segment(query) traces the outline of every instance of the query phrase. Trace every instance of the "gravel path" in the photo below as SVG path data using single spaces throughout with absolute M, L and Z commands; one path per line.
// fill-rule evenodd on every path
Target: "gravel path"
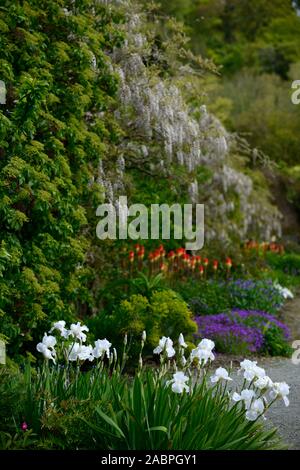
M 267 358 L 260 361 L 262 365 L 270 376 L 273 381 L 286 381 L 290 386 L 290 405 L 287 409 L 282 402 L 276 402 L 270 409 L 268 413 L 269 419 L 278 429 L 284 441 L 290 449 L 300 449 L 300 364 L 294 365 L 291 359 L 283 358 Z M 281 314 L 282 320 L 291 328 L 292 340 L 300 340 L 300 298 L 299 294 L 291 301 L 287 302 Z
M 274 403 L 267 414 L 268 424 L 277 427 L 284 443 L 291 449 L 295 449 L 300 450 L 300 364 L 296 365 L 288 358 L 283 358 L 279 357 L 269 358 L 258 357 L 254 360 L 257 360 L 259 366 L 263 367 L 274 382 L 286 381 L 290 386 L 290 396 L 289 394 L 290 406 L 286 408 L 282 400 Z M 292 340 L 300 340 L 300 294 L 292 300 L 287 302 L 281 314 L 281 319 L 290 327 L 292 335 Z M 223 355 L 218 355 L 213 367 L 215 368 L 221 366 L 228 367 L 229 362 L 232 361 L 234 370 L 238 368 L 239 362 L 244 358 L 235 356 Z M 236 383 L 242 382 L 240 376 L 233 376 Z
M 290 386 L 290 393 L 289 397 L 290 403 L 289 407 L 285 406 L 282 400 L 275 402 L 266 414 L 266 426 L 271 428 L 276 427 L 278 430 L 284 444 L 290 449 L 295 449 L 300 450 L 300 365 L 294 365 L 290 359 L 278 357 L 270 358 L 257 357 L 250 360 L 256 360 L 259 366 L 264 368 L 268 376 L 275 382 L 279 382 L 286 381 Z M 233 382 L 228 384 L 230 390 L 232 384 L 234 391 L 236 386 L 239 390 L 243 383 L 243 378 L 241 374 L 237 374 L 239 363 L 244 357 L 231 356 L 227 355 L 219 355 L 211 368 L 215 369 L 221 366 L 227 368 L 232 360 L 233 368 L 231 375 Z
M 285 407 L 282 400 L 275 402 L 268 412 L 267 417 L 274 426 L 277 427 L 279 432 L 289 449 L 296 449 L 300 450 L 300 365 L 294 365 L 290 359 L 284 359 L 272 358 L 272 359 L 259 360 L 259 364 L 266 369 L 267 374 L 271 377 L 273 381 L 286 381 L 290 386 L 290 403 L 289 407 Z

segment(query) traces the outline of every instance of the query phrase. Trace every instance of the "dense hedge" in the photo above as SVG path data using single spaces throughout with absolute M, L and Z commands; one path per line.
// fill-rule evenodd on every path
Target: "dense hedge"
M 46 320 L 74 317 L 93 308 L 94 300 L 90 287 L 95 275 L 92 267 L 87 264 L 87 254 L 96 228 L 95 209 L 104 196 L 101 187 L 95 183 L 100 158 L 105 158 L 111 145 L 117 138 L 119 131 L 112 119 L 108 123 L 103 112 L 112 105 L 118 82 L 112 71 L 106 52 L 123 41 L 114 25 L 121 20 L 111 9 L 90 0 L 31 0 L 27 1 L 3 0 L 0 7 L 0 79 L 5 82 L 7 92 L 6 103 L 0 106 L 0 334 L 9 340 L 8 349 L 10 354 L 32 350 L 32 329 L 39 336 Z

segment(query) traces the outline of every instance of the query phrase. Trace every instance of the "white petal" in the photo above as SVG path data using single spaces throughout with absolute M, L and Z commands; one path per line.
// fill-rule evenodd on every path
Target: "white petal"
M 237 394 L 239 393 L 234 392 L 232 396 L 232 400 L 236 402 L 240 401 L 242 399 L 241 395 Z
M 251 421 L 255 421 L 257 419 L 258 415 L 256 411 L 252 410 L 248 410 L 245 415 L 247 420 Z

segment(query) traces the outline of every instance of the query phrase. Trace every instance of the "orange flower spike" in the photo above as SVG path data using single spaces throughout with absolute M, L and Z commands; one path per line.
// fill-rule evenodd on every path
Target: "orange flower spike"
M 202 277 L 204 273 L 204 269 L 203 265 L 200 265 L 199 268 L 199 272 Z
M 214 260 L 213 263 L 213 268 L 216 272 L 217 271 L 219 263 L 217 260 Z
M 209 263 L 209 262 L 208 258 L 204 258 L 203 263 L 205 267 L 207 267 Z
M 227 257 L 225 263 L 225 264 L 227 268 L 227 269 L 231 269 L 232 265 L 232 261 L 230 257 Z
M 174 251 L 170 251 L 167 256 L 170 260 L 173 260 L 174 259 L 176 255 Z
M 163 272 L 167 271 L 167 265 L 165 263 L 161 263 L 160 266 L 160 271 Z
M 128 256 L 129 258 L 129 260 L 131 263 L 134 262 L 135 253 L 132 251 L 130 251 Z
M 183 248 L 178 248 L 176 251 L 176 252 L 179 257 L 184 255 L 185 253 L 185 249 Z

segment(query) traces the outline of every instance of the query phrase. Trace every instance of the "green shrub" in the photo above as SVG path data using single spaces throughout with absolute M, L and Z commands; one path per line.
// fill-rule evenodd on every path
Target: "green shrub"
M 293 350 L 287 341 L 281 328 L 277 326 L 272 326 L 265 329 L 264 334 L 264 352 L 272 356 L 278 356 L 291 357 Z
M 291 253 L 280 255 L 272 253 L 267 253 L 267 261 L 271 268 L 282 271 L 283 273 L 294 276 L 300 276 L 300 254 Z
M 163 290 L 152 293 L 149 299 L 139 294 L 133 295 L 127 300 L 123 300 L 112 316 L 101 312 L 100 316 L 90 320 L 88 323 L 92 333 L 96 336 L 106 336 L 112 338 L 113 342 L 120 345 L 123 341 L 124 334 L 127 334 L 131 345 L 131 355 L 135 356 L 139 349 L 140 340 L 143 330 L 147 331 L 147 351 L 150 353 L 157 344 L 160 337 L 164 335 L 176 338 L 182 333 L 189 336 L 197 330 L 196 325 L 192 319 L 192 315 L 186 303 L 172 290 Z
M 23 380 L 24 378 L 16 368 L 10 368 L 0 365 L 0 394 L 1 398 L 0 403 L 0 432 L 12 432 L 16 430 L 16 426 L 13 422 L 12 417 L 22 412 L 21 406 L 22 400 L 24 397 L 24 385 Z
M 212 314 L 226 311 L 230 309 L 230 298 L 228 290 L 220 282 L 209 280 L 211 281 L 195 282 L 189 282 L 181 286 L 180 292 L 184 299 L 195 314 L 199 315 Z
M 181 292 L 184 298 L 188 303 L 193 312 L 197 315 L 206 315 L 224 312 L 234 309 L 242 309 L 263 311 L 275 315 L 283 304 L 284 299 L 278 290 L 274 287 L 273 282 L 269 279 L 264 280 L 248 279 L 238 279 L 236 280 L 230 280 L 225 282 L 212 280 L 199 283 L 194 282 L 182 287 Z
M 83 312 L 91 312 L 95 304 L 95 296 L 91 287 L 98 273 L 87 262 L 86 255 L 94 242 L 96 222 L 95 209 L 103 199 L 102 186 L 90 183 L 98 172 L 99 159 L 104 159 L 111 143 L 117 139 L 118 130 L 112 118 L 99 118 L 96 113 L 107 110 L 112 103 L 117 87 L 117 79 L 111 70 L 107 52 L 123 40 L 114 25 L 118 18 L 113 11 L 96 2 L 91 10 L 90 0 L 76 1 L 76 8 L 57 0 L 32 0 L 28 2 L 6 0 L 1 2 L 0 21 L 2 27 L 0 43 L 1 50 L 0 73 L 1 80 L 5 81 L 7 93 L 6 102 L 0 109 L 0 281 L 0 333 L 9 339 L 8 353 L 11 357 L 25 351 L 32 350 L 32 340 L 41 334 L 49 320 L 59 317 L 70 319 Z M 67 15 L 63 5 L 72 8 L 72 15 Z M 87 113 L 94 118 L 86 119 Z M 92 57 L 96 65 L 92 67 Z

